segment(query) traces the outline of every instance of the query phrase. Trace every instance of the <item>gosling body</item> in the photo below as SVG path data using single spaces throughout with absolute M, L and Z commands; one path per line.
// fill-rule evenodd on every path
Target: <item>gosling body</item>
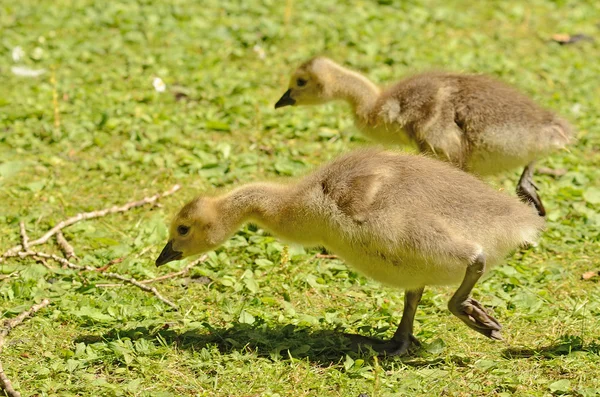
M 472 287 L 481 275 L 500 262 L 511 250 L 534 241 L 543 225 L 543 220 L 534 209 L 509 196 L 497 192 L 475 177 L 447 164 L 422 156 L 403 154 L 372 148 L 352 152 L 333 161 L 293 184 L 258 183 L 245 185 L 221 196 L 197 198 L 186 205 L 173 220 L 170 229 L 170 240 L 157 261 L 157 265 L 216 248 L 230 237 L 244 222 L 254 222 L 285 240 L 311 246 L 320 245 L 337 254 L 352 267 L 380 282 L 406 290 L 405 315 L 394 339 L 375 347 L 386 354 L 405 354 L 416 341 L 412 333 L 412 319 L 424 286 L 460 284 L 463 292 L 449 306 L 451 311 L 472 328 L 493 339 L 500 339 L 500 326 L 477 302 L 468 297 Z M 472 314 L 473 307 L 482 309 L 478 315 Z
M 427 153 L 449 162 L 466 171 L 480 175 L 488 175 L 522 166 L 526 166 L 516 192 L 524 201 L 533 203 L 541 216 L 546 213 L 532 180 L 534 161 L 566 146 L 571 140 L 573 133 L 568 123 L 551 112 L 539 106 L 526 96 L 509 86 L 487 76 L 437 72 L 419 74 L 405 79 L 386 89 L 382 90 L 363 76 L 345 68 L 326 58 L 315 58 L 300 66 L 293 74 L 288 90 L 276 105 L 276 108 L 291 105 L 305 105 L 325 103 L 334 100 L 344 100 L 351 105 L 357 127 L 367 136 L 379 142 L 402 144 L 414 142 L 421 152 Z

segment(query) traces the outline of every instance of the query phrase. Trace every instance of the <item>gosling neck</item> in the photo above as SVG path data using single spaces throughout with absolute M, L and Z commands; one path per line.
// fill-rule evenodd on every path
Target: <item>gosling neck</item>
M 372 82 L 362 75 L 358 73 L 342 67 L 338 65 L 333 66 L 331 76 L 333 80 L 331 95 L 335 98 L 343 99 L 350 104 L 356 116 L 364 120 L 367 120 L 380 94 L 380 89 Z
M 234 232 L 243 224 L 249 221 L 254 221 L 268 229 L 277 229 L 277 222 L 285 207 L 289 193 L 289 188 L 283 185 L 271 183 L 252 183 L 243 186 L 232 191 L 218 200 L 218 204 L 219 213 L 223 216 L 221 220 L 230 231 Z

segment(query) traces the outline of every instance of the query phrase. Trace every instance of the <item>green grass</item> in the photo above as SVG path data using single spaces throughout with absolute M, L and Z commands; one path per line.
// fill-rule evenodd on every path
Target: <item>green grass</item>
M 155 269 L 153 261 L 166 240 L 166 223 L 179 206 L 198 193 L 249 181 L 296 176 L 351 148 L 367 143 L 356 131 L 344 104 L 274 111 L 273 105 L 286 88 L 289 74 L 304 58 L 324 53 L 384 84 L 412 72 L 436 68 L 487 73 L 512 83 L 541 103 L 570 119 L 578 131 L 578 142 L 569 150 L 540 161 L 541 166 L 568 170 L 562 177 L 538 176 L 536 180 L 549 213 L 547 229 L 538 247 L 517 253 L 477 286 L 474 295 L 491 308 L 504 327 L 505 343 L 493 343 L 468 329 L 445 309 L 452 288 L 428 288 L 416 317 L 416 333 L 425 345 L 416 357 L 382 360 L 346 351 L 340 333 L 351 332 L 390 337 L 402 311 L 402 292 L 384 287 L 353 272 L 339 261 L 314 259 L 314 251 L 289 248 L 257 228 L 246 227 L 188 278 L 165 281 L 156 287 L 183 309 L 174 313 L 152 295 L 131 287 L 101 288 L 104 277 L 59 269 L 51 271 L 31 259 L 10 260 L 0 265 L 0 274 L 13 276 L 0 280 L 0 311 L 9 318 L 46 296 L 54 303 L 11 333 L 1 359 L 8 376 L 24 396 L 333 396 L 449 395 L 456 396 L 561 395 L 600 396 L 600 298 L 598 280 L 581 281 L 582 272 L 600 269 L 600 91 L 597 78 L 600 74 L 600 7 L 596 1 L 463 2 L 457 1 L 243 1 L 204 0 L 96 2 L 85 0 L 23 1 L 0 4 L 0 69 L 3 84 L 0 105 L 0 252 L 19 242 L 18 221 L 25 220 L 30 236 L 36 238 L 57 222 L 78 212 L 98 209 L 150 195 L 180 183 L 184 189 L 153 206 L 78 224 L 64 231 L 84 263 L 99 267 L 116 258 L 126 258 L 111 269 L 143 280 L 182 268 L 182 262 Z M 36 79 L 11 74 L 13 47 L 20 46 L 27 54 L 20 64 L 47 72 Z M 552 33 L 586 33 L 597 40 L 563 47 L 549 40 Z M 517 170 L 489 180 L 513 195 Z M 156 75 L 164 80 L 168 90 L 158 94 L 151 84 Z M 56 86 L 61 124 L 56 128 L 53 101 Z M 52 241 L 40 250 L 60 253 Z M 213 279 L 209 285 L 197 282 L 200 275 Z M 257 45 L 266 52 L 263 60 L 255 49 Z

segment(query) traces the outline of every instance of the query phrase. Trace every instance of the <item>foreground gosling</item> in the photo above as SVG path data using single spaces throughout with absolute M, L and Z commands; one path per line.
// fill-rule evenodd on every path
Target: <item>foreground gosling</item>
M 345 68 L 326 58 L 318 57 L 303 64 L 293 74 L 288 89 L 276 104 L 275 108 L 291 105 L 305 105 L 320 104 L 335 100 L 345 100 L 352 106 L 357 126 L 364 134 L 378 141 L 405 144 L 412 141 L 417 144 L 421 152 L 430 153 L 443 160 L 449 161 L 463 170 L 481 175 L 491 174 L 521 166 L 525 166 L 517 187 L 517 193 L 524 202 L 532 202 L 542 217 L 546 212 L 533 181 L 534 164 L 535 160 L 567 145 L 573 133 L 568 123 L 547 110 L 541 108 L 527 97 L 508 86 L 489 77 L 436 72 L 420 74 L 403 80 L 383 91 L 365 77 Z
M 389 355 L 402 355 L 418 343 L 413 334 L 413 321 L 425 285 L 461 284 L 448 303 L 449 310 L 471 328 L 492 339 L 500 339 L 500 324 L 475 300 L 469 296 L 474 285 L 486 271 L 501 261 L 511 250 L 534 241 L 544 222 L 534 209 L 515 198 L 499 193 L 475 177 L 445 163 L 418 155 L 402 154 L 373 148 L 350 152 L 293 184 L 251 183 L 216 197 L 198 197 L 184 206 L 170 224 L 170 239 L 156 260 L 157 266 L 216 248 L 229 238 L 246 222 L 252 221 L 283 239 L 309 246 L 324 246 L 359 271 L 383 283 L 405 289 L 404 313 L 398 328 L 390 342 L 369 342 L 376 351 Z

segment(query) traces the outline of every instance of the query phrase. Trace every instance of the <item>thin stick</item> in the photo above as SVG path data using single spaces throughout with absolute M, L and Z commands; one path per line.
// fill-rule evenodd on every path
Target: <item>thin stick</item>
M 0 364 L 0 387 L 4 389 L 5 393 L 10 397 L 21 397 L 21 394 L 13 388 L 12 384 L 8 377 L 7 377 L 5 373 L 1 361 Z
M 47 254 L 42 252 L 26 251 L 21 251 L 11 255 L 10 257 L 18 257 L 22 258 L 29 257 L 33 257 L 37 260 L 46 259 L 51 259 L 67 267 L 78 270 L 83 270 L 94 269 L 91 267 L 85 267 L 70 263 L 69 261 L 64 258 L 58 256 L 54 254 Z
M 133 208 L 153 203 L 161 198 L 172 194 L 176 192 L 180 189 L 180 185 L 174 185 L 172 188 L 162 193 L 147 197 L 141 200 L 127 203 L 121 206 L 115 206 L 101 210 L 83 213 L 80 213 L 59 223 L 52 228 L 41 237 L 35 240 L 29 242 L 29 247 L 36 245 L 44 244 L 46 242 L 59 231 L 80 221 L 90 219 L 101 217 L 110 214 L 125 212 Z M 4 258 L 14 256 L 17 252 L 25 250 L 22 245 L 16 245 L 4 253 L 0 258 L 0 262 L 2 262 Z
M 38 304 L 33 305 L 30 309 L 21 313 L 17 316 L 11 319 L 4 320 L 4 328 L 0 332 L 0 349 L 2 349 L 5 342 L 6 337 L 12 329 L 19 325 L 28 317 L 34 314 L 40 310 L 45 307 L 50 303 L 49 299 L 45 298 Z
M 145 284 L 153 283 L 159 281 L 177 277 L 187 274 L 192 268 L 199 264 L 203 262 L 208 258 L 207 255 L 203 255 L 187 265 L 180 271 L 171 273 L 151 279 L 140 281 L 140 283 Z
M 119 274 L 114 273 L 110 272 L 106 272 L 102 275 L 112 278 L 120 280 L 133 285 L 147 292 L 151 292 L 160 300 L 171 307 L 175 310 L 179 309 L 177 305 L 165 298 L 159 293 L 155 287 L 149 287 L 141 283 L 133 278 L 128 278 Z
M 69 243 L 64 236 L 64 235 L 60 229 L 56 234 L 56 239 L 57 243 L 60 247 L 66 259 L 74 258 L 77 259 L 77 257 L 75 254 L 74 249 Z
M 66 259 L 53 254 L 48 254 L 41 252 L 28 251 L 24 252 L 19 252 L 14 256 L 18 256 L 22 258 L 27 257 L 37 257 L 51 259 L 69 268 L 81 271 L 88 271 L 97 272 L 97 268 L 90 266 L 82 266 L 71 263 Z M 160 300 L 174 309 L 178 311 L 178 306 L 164 297 L 153 287 L 149 287 L 141 283 L 134 278 L 121 275 L 116 273 L 108 272 L 104 272 L 103 275 L 109 278 L 117 279 L 133 285 L 147 292 L 151 292 Z
M 321 254 L 316 254 L 315 257 L 321 259 L 338 259 L 338 257 L 337 255 Z
M 8 279 L 17 276 L 19 276 L 19 273 L 15 271 L 9 274 L 4 275 L 0 275 L 0 280 Z
M 44 258 L 38 257 L 34 257 L 37 261 L 43 265 L 43 266 L 52 271 L 54 271 L 54 269 L 48 264 Z
M 111 266 L 115 264 L 121 263 L 125 258 L 124 257 L 120 257 L 111 260 L 105 265 L 96 269 L 96 271 L 100 272 L 104 272 Z
M 26 250 L 28 250 L 29 246 L 29 239 L 26 230 L 24 221 L 20 221 L 19 226 L 20 226 L 21 244 L 24 248 Z
M 169 279 L 178 277 L 186 274 L 195 266 L 203 262 L 208 258 L 207 255 L 202 255 L 201 257 L 192 262 L 185 266 L 182 270 L 157 277 L 152 279 L 140 280 L 139 282 L 142 284 L 148 284 Z M 95 287 L 102 287 L 106 288 L 119 287 L 123 286 L 123 284 L 105 283 L 101 284 L 96 284 Z
M 26 318 L 31 316 L 46 306 L 51 302 L 47 299 L 45 299 L 38 304 L 33 305 L 30 309 L 20 314 L 17 317 L 4 321 L 4 327 L 0 332 L 0 353 L 5 343 L 5 339 L 12 329 L 22 323 Z M 20 393 L 14 389 L 11 382 L 6 375 L 1 362 L 0 363 L 0 386 L 4 389 L 6 394 L 10 397 L 21 397 Z

